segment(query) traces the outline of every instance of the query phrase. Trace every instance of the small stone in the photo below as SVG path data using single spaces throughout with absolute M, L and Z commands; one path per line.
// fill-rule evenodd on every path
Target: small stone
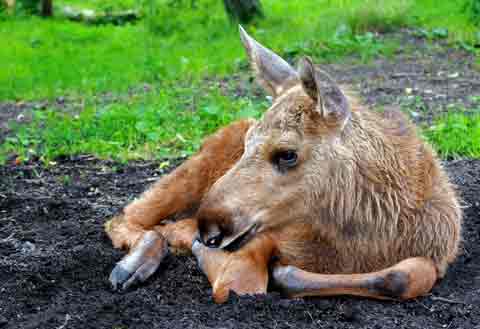
M 344 305 L 341 309 L 343 319 L 348 322 L 353 322 L 359 320 L 357 310 L 353 307 Z
M 7 325 L 8 323 L 8 321 L 4 316 L 0 315 L 0 327 L 3 327 Z
M 36 248 L 35 244 L 32 243 L 28 241 L 23 243 L 21 249 L 21 253 L 32 253 Z

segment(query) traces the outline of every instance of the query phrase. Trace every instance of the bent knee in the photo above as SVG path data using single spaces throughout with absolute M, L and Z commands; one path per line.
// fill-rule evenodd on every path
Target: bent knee
M 127 249 L 131 247 L 138 240 L 142 233 L 141 229 L 136 229 L 129 226 L 124 216 L 125 215 L 117 215 L 107 221 L 104 225 L 104 229 L 106 233 L 112 242 L 113 246 L 120 249 Z

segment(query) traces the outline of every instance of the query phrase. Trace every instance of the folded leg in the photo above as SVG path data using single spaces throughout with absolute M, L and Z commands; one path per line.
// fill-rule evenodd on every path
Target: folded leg
M 116 264 L 110 275 L 109 280 L 114 290 L 121 289 L 126 289 L 133 285 L 144 281 L 154 273 L 158 268 L 161 262 L 168 252 L 168 247 L 167 242 L 163 236 L 154 231 L 146 231 L 141 237 L 133 246 L 130 253 L 123 257 L 121 261 Z
M 230 290 L 240 294 L 263 294 L 267 292 L 268 278 L 268 264 L 274 249 L 274 244 L 272 240 L 265 236 L 260 236 L 255 238 L 240 249 L 234 252 L 228 252 L 221 249 L 209 248 L 197 241 L 193 243 L 192 250 L 198 261 L 200 266 L 212 285 L 214 302 L 218 303 L 224 303 L 228 298 Z
M 142 282 L 154 273 L 169 250 L 183 253 L 192 251 L 204 272 L 212 285 L 214 301 L 218 303 L 225 302 L 228 298 L 230 289 L 239 294 L 249 294 L 266 293 L 268 282 L 268 264 L 274 249 L 273 241 L 265 236 L 257 237 L 235 252 L 229 252 L 219 249 L 206 247 L 197 240 L 198 231 L 196 219 L 185 219 L 176 222 L 156 226 L 150 231 L 145 232 L 129 254 L 124 257 L 115 267 L 110 277 L 111 285 L 117 289 L 125 289 L 137 283 Z
M 207 138 L 199 152 L 184 163 L 171 173 L 163 177 L 137 199 L 125 207 L 121 214 L 108 221 L 105 225 L 105 230 L 116 248 L 124 248 L 129 249 L 136 244 L 143 234 L 171 215 L 194 208 L 201 200 L 203 196 L 218 179 L 236 163 L 243 153 L 245 135 L 253 120 L 243 120 L 234 123 L 220 130 L 215 134 Z
M 151 230 L 143 232 L 133 246 L 130 251 L 121 261 L 117 263 L 112 272 L 109 279 L 114 289 L 126 289 L 136 284 L 144 281 L 154 273 L 158 268 L 161 262 L 169 251 L 178 252 L 190 252 L 191 250 L 193 241 L 197 234 L 197 223 L 195 219 L 185 219 L 175 222 L 156 226 Z
M 182 212 L 192 208 L 199 203 L 203 196 L 215 182 L 236 163 L 243 153 L 245 135 L 253 120 L 242 120 L 234 123 L 220 130 L 214 135 L 207 139 L 199 152 L 170 174 L 163 177 L 140 197 L 125 207 L 122 213 L 108 221 L 105 225 L 105 231 L 112 241 L 114 247 L 126 249 L 130 251 L 117 265 L 112 272 L 110 280 L 114 288 L 126 288 L 139 281 L 143 281 L 155 272 L 164 256 L 168 252 L 167 239 L 174 248 L 178 241 L 186 242 L 185 237 L 180 236 L 180 229 L 163 228 L 155 227 L 168 217 L 176 213 Z M 190 231 L 192 225 L 188 224 L 183 234 L 192 235 Z M 191 249 L 191 241 L 189 246 L 181 245 L 181 249 Z M 164 233 L 171 236 L 164 237 Z
M 284 291 L 290 297 L 313 296 L 354 295 L 382 299 L 407 299 L 417 297 L 428 293 L 431 289 L 437 279 L 437 271 L 435 265 L 430 259 L 418 257 L 404 260 L 389 268 L 376 272 L 361 274 L 334 274 L 330 275 L 326 274 L 317 274 L 304 271 L 292 266 L 288 266 L 276 265 L 273 271 L 273 278 L 275 285 Z

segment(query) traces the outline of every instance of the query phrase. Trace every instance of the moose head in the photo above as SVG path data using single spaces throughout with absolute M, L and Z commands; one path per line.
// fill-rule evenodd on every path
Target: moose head
M 306 221 L 319 212 L 314 209 L 320 207 L 322 194 L 328 193 L 329 179 L 322 179 L 331 175 L 337 168 L 336 164 L 341 160 L 349 157 L 348 150 L 342 146 L 342 138 L 349 123 L 351 112 L 348 98 L 326 73 L 315 67 L 309 58 L 300 59 L 298 71 L 279 56 L 256 41 L 240 27 L 241 38 L 247 52 L 251 65 L 260 84 L 273 97 L 273 104 L 266 112 L 261 120 L 252 126 L 245 137 L 245 150 L 241 159 L 220 179 L 215 183 L 202 202 L 198 214 L 200 238 L 206 246 L 224 248 L 238 247 L 256 234 Z

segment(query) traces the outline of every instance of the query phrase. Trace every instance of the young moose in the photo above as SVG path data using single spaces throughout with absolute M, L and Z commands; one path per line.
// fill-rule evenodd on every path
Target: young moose
M 437 279 L 443 276 L 448 266 L 456 257 L 461 236 L 461 212 L 456 195 L 432 150 L 416 136 L 414 128 L 399 114 L 381 114 L 365 110 L 307 58 L 302 59 L 297 71 L 277 55 L 257 42 L 241 29 L 241 37 L 258 80 L 273 99 L 273 104 L 260 121 L 247 120 L 234 123 L 207 139 L 199 152 L 169 175 L 162 178 L 138 199 L 127 206 L 121 214 L 106 223 L 106 230 L 115 247 L 127 248 L 130 252 L 115 267 L 110 277 L 113 287 L 124 289 L 144 280 L 155 272 L 168 250 L 191 250 L 211 283 L 215 301 L 224 302 L 230 289 L 238 293 L 265 293 L 269 279 L 289 296 L 321 296 L 347 294 L 384 299 L 407 299 L 428 293 Z M 170 222 L 165 219 L 189 209 L 196 209 L 194 217 Z

